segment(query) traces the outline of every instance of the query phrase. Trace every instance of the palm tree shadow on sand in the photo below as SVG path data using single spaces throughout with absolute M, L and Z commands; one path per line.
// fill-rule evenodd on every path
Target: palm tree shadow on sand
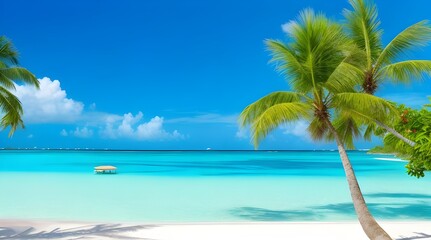
M 419 219 L 429 221 L 431 220 L 431 207 L 430 203 L 431 195 L 427 194 L 413 193 L 393 193 L 379 192 L 375 193 L 364 194 L 369 201 L 368 205 L 372 214 L 381 219 L 404 219 L 408 220 Z M 336 214 L 342 216 L 354 216 L 355 213 L 353 203 L 348 202 L 313 206 L 309 206 L 302 209 L 270 209 L 248 206 L 235 208 L 228 210 L 231 215 L 249 221 L 289 221 L 293 222 L 310 221 L 327 221 L 327 216 L 331 214 Z M 418 240 L 420 239 L 431 240 L 431 230 L 426 232 L 420 231 L 413 232 L 411 236 L 398 236 L 395 240 Z M 392 199 L 391 203 L 386 203 L 381 201 L 382 198 L 388 199 Z
M 417 236 L 407 237 L 402 237 L 395 239 L 398 240 L 412 240 L 427 239 L 431 239 L 431 235 L 429 234 L 419 232 L 415 232 L 416 235 L 417 233 Z
M 131 239 L 150 240 L 149 238 L 133 237 L 128 236 L 123 233 L 136 231 L 144 229 L 150 229 L 158 226 L 155 225 L 146 225 L 124 226 L 120 224 L 98 224 L 96 225 L 88 225 L 72 228 L 60 229 L 62 228 L 56 228 L 51 231 L 38 231 L 33 227 L 22 228 L 4 227 L 0 227 L 0 239 L 61 239 L 65 238 L 70 239 L 97 239 L 101 237 L 107 238 L 118 239 Z

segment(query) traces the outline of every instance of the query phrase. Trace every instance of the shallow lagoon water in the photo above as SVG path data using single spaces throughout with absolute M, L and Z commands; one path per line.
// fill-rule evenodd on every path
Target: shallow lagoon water
M 334 151 L 142 151 L 13 151 L 2 150 L 0 154 L 0 188 L 2 192 L 0 200 L 0 218 L 63 220 L 154 222 L 221 222 L 266 221 L 347 221 L 356 219 L 338 153 Z M 431 178 L 416 179 L 405 174 L 404 162 L 389 155 L 372 155 L 352 150 L 349 154 L 363 192 L 373 214 L 379 219 L 395 221 L 412 220 L 431 220 Z M 95 175 L 92 168 L 99 165 L 113 165 L 118 167 L 118 175 Z

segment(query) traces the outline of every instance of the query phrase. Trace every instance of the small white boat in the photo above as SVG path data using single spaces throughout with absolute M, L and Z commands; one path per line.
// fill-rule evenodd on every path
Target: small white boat
M 108 174 L 115 174 L 117 169 L 116 167 L 112 166 L 98 166 L 94 168 L 95 173 Z

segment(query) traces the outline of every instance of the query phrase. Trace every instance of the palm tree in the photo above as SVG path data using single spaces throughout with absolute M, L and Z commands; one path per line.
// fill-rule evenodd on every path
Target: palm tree
M 364 56 L 363 63 L 360 69 L 363 73 L 361 85 L 363 92 L 369 94 L 373 95 L 382 83 L 388 80 L 397 83 L 407 83 L 414 79 L 422 79 L 426 73 L 431 74 L 431 60 L 400 60 L 403 54 L 412 49 L 426 45 L 431 39 L 431 27 L 426 20 L 419 22 L 408 27 L 391 40 L 384 48 L 381 42 L 382 30 L 379 28 L 380 24 L 378 17 L 377 6 L 370 1 L 366 2 L 363 0 L 349 0 L 353 10 L 344 9 L 344 15 L 347 20 L 346 28 L 350 37 L 357 46 L 364 51 Z M 415 142 L 409 140 L 381 121 L 375 121 L 376 124 L 411 146 L 415 146 Z
M 24 68 L 18 66 L 18 55 L 11 42 L 5 36 L 0 36 L 0 108 L 4 114 L 0 122 L 0 126 L 4 129 L 10 126 L 9 136 L 12 136 L 15 131 L 18 127 L 25 127 L 22 119 L 23 111 L 21 104 L 18 98 L 10 92 L 15 89 L 15 82 L 23 82 L 27 84 L 33 85 L 39 89 L 39 82 L 31 72 Z
M 308 130 L 313 139 L 333 138 L 336 142 L 346 176 L 352 199 L 359 221 L 364 231 L 370 239 L 391 239 L 387 233 L 380 227 L 369 211 L 356 178 L 354 171 L 344 147 L 343 139 L 334 127 L 332 120 L 341 118 L 343 111 L 338 110 L 338 105 L 348 102 L 350 97 L 349 93 L 353 93 L 356 84 L 354 72 L 347 73 L 349 62 L 355 55 L 351 54 L 352 46 L 339 25 L 329 20 L 323 14 L 316 14 L 311 10 L 306 10 L 300 13 L 298 20 L 290 22 L 288 35 L 290 39 L 289 43 L 273 40 L 267 40 L 266 43 L 272 53 L 272 61 L 278 62 L 278 69 L 287 76 L 292 91 L 283 91 L 271 93 L 246 107 L 240 115 L 240 120 L 242 127 L 250 125 L 253 141 L 256 147 L 263 138 L 271 131 L 282 124 L 303 119 L 309 122 Z M 392 105 L 377 97 L 369 95 L 363 99 L 363 108 L 369 108 L 373 106 L 380 111 L 390 111 Z

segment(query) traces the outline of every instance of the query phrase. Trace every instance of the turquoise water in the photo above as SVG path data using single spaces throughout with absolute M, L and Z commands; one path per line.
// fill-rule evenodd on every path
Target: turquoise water
M 171 222 L 266 221 L 343 221 L 356 219 L 353 208 L 338 153 L 333 151 L 282 151 L 276 152 L 254 151 L 92 151 L 12 151 L 2 150 L 0 154 L 0 218 L 63 220 Z M 415 179 L 405 173 L 405 163 L 389 155 L 371 155 L 358 151 L 353 151 L 349 154 L 365 197 L 373 214 L 379 219 L 392 220 L 431 220 L 431 178 Z M 116 165 L 119 173 L 115 175 L 94 175 L 93 168 L 98 165 Z

